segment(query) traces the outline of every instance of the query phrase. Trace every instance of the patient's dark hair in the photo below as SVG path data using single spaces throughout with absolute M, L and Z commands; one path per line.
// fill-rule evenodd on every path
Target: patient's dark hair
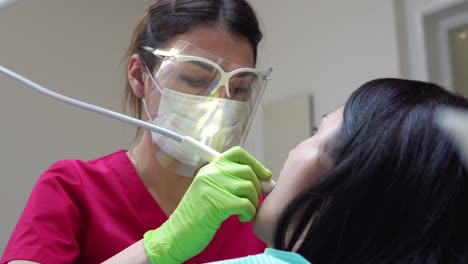
M 468 173 L 450 139 L 433 121 L 435 108 L 446 106 L 468 109 L 468 99 L 453 94 L 432 83 L 399 79 L 377 79 L 364 84 L 353 93 L 345 105 L 343 125 L 337 140 L 338 150 L 335 164 L 319 183 L 309 187 L 295 198 L 284 211 L 278 222 L 275 235 L 275 247 L 283 250 L 296 251 L 314 264 L 335 263 L 339 264 L 360 263 L 468 263 Z M 303 242 L 300 235 L 304 232 Z

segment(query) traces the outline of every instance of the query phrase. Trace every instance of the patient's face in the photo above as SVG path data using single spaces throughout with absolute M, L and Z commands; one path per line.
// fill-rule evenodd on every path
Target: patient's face
M 333 112 L 323 117 L 316 134 L 301 143 L 290 152 L 277 181 L 275 188 L 265 199 L 258 211 L 253 223 L 255 233 L 265 242 L 271 246 L 273 243 L 273 233 L 276 221 L 283 210 L 291 200 L 307 187 L 316 182 L 330 169 L 333 163 L 333 159 L 327 153 L 328 149 L 340 131 L 343 119 L 343 106 Z

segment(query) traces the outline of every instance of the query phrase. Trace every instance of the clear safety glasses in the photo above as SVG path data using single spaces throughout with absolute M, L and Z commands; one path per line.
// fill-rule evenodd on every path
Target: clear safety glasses
M 261 94 L 267 83 L 270 79 L 271 69 L 267 72 L 251 68 L 242 67 L 200 49 L 189 43 L 182 41 L 178 41 L 170 51 L 165 51 L 148 47 L 143 47 L 148 51 L 152 53 L 162 60 L 158 64 L 158 70 L 154 79 L 161 88 L 166 88 L 189 94 L 228 99 L 238 101 L 255 103 Z M 228 72 L 223 69 L 234 69 Z

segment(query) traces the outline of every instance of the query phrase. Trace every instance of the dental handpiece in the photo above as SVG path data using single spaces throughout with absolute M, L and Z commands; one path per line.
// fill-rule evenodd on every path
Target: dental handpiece
M 0 71 L 7 75 L 48 96 L 65 103 L 109 117 L 146 129 L 165 136 L 182 144 L 182 147 L 193 154 L 200 157 L 207 162 L 211 162 L 220 156 L 220 153 L 208 146 L 188 136 L 183 136 L 162 127 L 157 126 L 151 123 L 134 118 L 100 107 L 77 100 L 60 94 L 47 89 L 32 81 L 0 65 Z M 262 193 L 269 194 L 273 189 L 276 183 L 272 180 L 268 181 L 260 181 Z
M 210 162 L 218 158 L 221 154 L 215 150 L 204 144 L 190 137 L 186 136 L 180 143 L 184 148 L 184 150 L 187 150 L 194 154 L 200 156 L 204 160 Z M 276 182 L 272 180 L 264 181 L 260 180 L 261 189 L 263 194 L 268 194 L 272 191 L 275 186 Z

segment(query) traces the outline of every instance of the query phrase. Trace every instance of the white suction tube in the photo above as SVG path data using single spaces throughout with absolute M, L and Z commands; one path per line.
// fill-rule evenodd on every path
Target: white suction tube
M 57 93 L 45 88 L 30 80 L 0 65 L 0 71 L 9 76 L 44 94 L 62 102 L 109 117 L 152 131 L 165 136 L 182 144 L 194 154 L 199 156 L 209 163 L 221 155 L 221 154 L 215 150 L 188 136 L 183 136 L 166 129 L 144 121 L 121 114 L 113 111 L 77 100 Z M 268 181 L 260 181 L 263 193 L 266 194 L 270 193 L 276 184 L 273 180 Z
M 0 9 L 4 9 L 9 7 L 17 3 L 18 2 L 20 1 L 18 0 L 0 0 Z

